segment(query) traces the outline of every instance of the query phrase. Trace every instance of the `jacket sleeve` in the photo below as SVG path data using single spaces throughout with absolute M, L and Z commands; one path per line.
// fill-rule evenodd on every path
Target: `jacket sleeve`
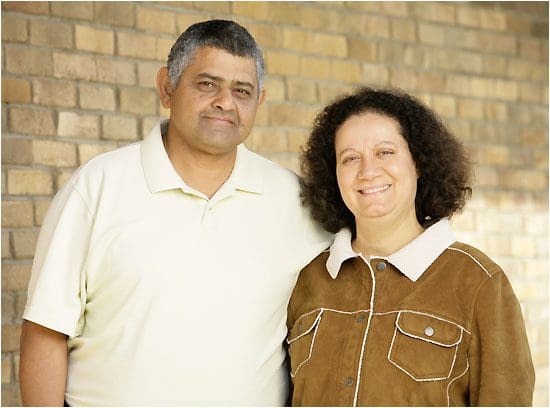
M 535 376 L 530 350 L 520 306 L 506 275 L 501 271 L 494 274 L 482 284 L 475 299 L 472 331 L 472 335 L 468 350 L 468 356 L 470 367 L 470 405 L 481 406 L 528 406 L 532 404 Z

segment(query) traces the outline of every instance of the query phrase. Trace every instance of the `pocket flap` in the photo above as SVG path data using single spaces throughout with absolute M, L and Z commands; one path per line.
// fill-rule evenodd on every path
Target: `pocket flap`
M 418 312 L 402 311 L 398 315 L 396 322 L 397 329 L 402 333 L 409 336 L 446 347 L 450 347 L 460 343 L 462 336 L 462 328 L 456 324 L 437 317 Z
M 291 329 L 287 338 L 287 343 L 289 344 L 312 331 L 318 323 L 322 315 L 323 309 L 319 309 L 307 313 L 299 317 L 296 321 Z

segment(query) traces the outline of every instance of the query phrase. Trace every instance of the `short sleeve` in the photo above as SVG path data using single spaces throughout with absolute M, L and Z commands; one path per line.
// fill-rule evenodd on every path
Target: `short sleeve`
M 86 300 L 86 282 L 84 268 L 87 257 L 92 224 L 92 216 L 86 202 L 71 179 L 64 188 L 59 191 L 52 201 L 45 218 L 38 239 L 28 291 L 28 297 L 23 316 L 24 319 L 73 337 L 78 336 L 83 325 L 83 317 Z
M 470 365 L 470 404 L 480 406 L 528 406 L 532 404 L 535 375 L 524 322 L 519 303 L 507 278 L 503 272 L 498 272 L 484 282 L 477 295 L 474 312 L 474 324 L 468 352 Z

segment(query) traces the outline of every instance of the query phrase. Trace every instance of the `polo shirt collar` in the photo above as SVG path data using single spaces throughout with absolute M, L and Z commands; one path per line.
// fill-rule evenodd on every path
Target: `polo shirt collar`
M 147 185 L 152 193 L 175 189 L 181 189 L 187 193 L 200 196 L 205 195 L 190 187 L 188 187 L 175 170 L 170 160 L 163 144 L 161 132 L 161 127 L 168 126 L 168 120 L 163 120 L 158 123 L 144 140 L 141 146 L 141 157 L 142 165 Z M 254 153 L 250 152 L 242 143 L 237 148 L 237 154 L 234 168 L 229 178 L 219 190 L 225 192 L 238 190 L 256 193 L 263 193 L 263 181 L 260 174 L 255 170 L 255 160 Z
M 451 229 L 448 219 L 442 219 L 428 228 L 420 235 L 404 247 L 392 254 L 386 257 L 380 256 L 371 256 L 370 258 L 384 259 L 398 269 L 401 273 L 414 282 L 419 279 L 422 275 L 444 250 L 454 243 L 456 239 Z M 336 278 L 344 261 L 353 258 L 363 256 L 352 249 L 351 242 L 352 235 L 350 230 L 346 228 L 338 232 L 335 236 L 334 241 L 330 248 L 330 254 L 326 263 L 327 270 L 332 278 Z

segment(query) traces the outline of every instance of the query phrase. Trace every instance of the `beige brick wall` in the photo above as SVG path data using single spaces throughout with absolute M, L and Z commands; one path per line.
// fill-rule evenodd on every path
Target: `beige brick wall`
M 142 138 L 165 112 L 158 104 L 153 79 L 178 34 L 193 22 L 215 17 L 235 19 L 249 28 L 264 50 L 267 64 L 267 101 L 259 112 L 255 130 L 246 144 L 282 164 L 297 169 L 299 147 L 304 143 L 314 115 L 332 98 L 361 84 L 402 87 L 429 103 L 468 146 L 476 159 L 477 179 L 472 200 L 453 224 L 461 239 L 482 248 L 506 269 L 523 308 L 537 373 L 534 405 L 548 406 L 548 5 L 542 2 L 335 2 L 120 2 L 2 2 L 2 405 L 20 405 L 17 377 L 20 324 L 37 234 L 52 196 L 78 166 L 96 155 Z

